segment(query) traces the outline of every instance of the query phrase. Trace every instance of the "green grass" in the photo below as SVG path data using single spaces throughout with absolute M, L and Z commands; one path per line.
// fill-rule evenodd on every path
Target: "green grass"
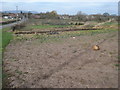
M 1 42 L 0 46 L 0 50 L 1 54 L 0 52 L 0 57 L 1 61 L 0 59 L 0 65 L 2 62 L 2 56 L 3 54 L 2 53 L 4 52 L 5 48 L 9 43 L 12 39 L 13 37 L 11 32 L 7 32 L 11 29 L 9 28 L 5 28 L 1 30 L 0 31 L 0 42 Z M 5 77 L 6 79 L 8 75 L 4 72 L 4 73 L 1 72 L 0 75 L 0 80 L 2 80 L 2 77 L 5 81 Z M 2 72 L 2 68 L 0 68 L 0 72 L 1 70 Z M 1 82 L 0 85 L 2 84 Z
M 3 51 L 5 48 L 13 38 L 12 32 L 9 32 L 10 28 L 4 28 L 0 31 L 2 31 L 2 37 L 1 35 L 2 39 L 1 38 L 2 41 L 2 47 Z
M 119 67 L 120 65 L 120 64 L 115 64 L 116 67 Z
M 0 28 L 0 61 L 2 58 L 2 30 Z M 1 65 L 1 61 L 0 63 Z
M 3 31 L 2 34 L 2 49 L 4 50 L 7 45 L 8 45 L 10 41 L 13 37 L 11 32 L 9 32 Z
M 117 68 L 117 70 L 120 70 L 120 63 L 116 64 L 114 64 Z
M 14 71 L 20 75 L 22 74 L 22 71 L 19 71 L 18 69 Z
M 107 26 L 114 25 L 118 25 L 118 22 L 105 22 L 107 23 L 102 24 L 106 26 L 107 24 Z
M 4 21 L 2 22 L 7 21 L 17 20 L 15 19 L 6 19 L 2 18 L 1 20 L 0 18 L 0 21 Z
M 61 42 L 62 40 L 63 39 L 76 36 L 87 36 L 85 35 L 90 36 L 91 36 L 103 33 L 112 33 L 118 30 L 91 30 L 89 31 L 78 31 L 64 32 L 60 32 L 62 33 L 55 35 L 57 34 L 53 35 L 49 35 L 45 34 L 41 35 L 42 34 L 36 35 L 31 35 L 31 37 L 27 38 L 29 37 L 23 36 L 18 36 L 14 37 L 16 38 L 16 41 L 23 41 L 31 39 L 34 39 L 41 43 L 48 42 L 58 42 L 56 41 Z
M 54 28 L 58 28 L 72 26 L 70 25 L 34 25 L 30 27 L 33 29 L 41 29 Z
M 3 32 L 8 31 L 11 29 L 9 28 L 3 28 L 2 31 L 5 31 Z
M 20 30 L 25 31 L 30 31 L 34 29 L 45 29 L 54 28 L 58 28 L 71 27 L 73 25 L 32 25 L 30 26 L 31 25 L 27 26 Z
M 0 54 L 2 51 L 2 30 L 0 28 Z
M 0 90 L 2 87 L 2 30 L 0 28 Z

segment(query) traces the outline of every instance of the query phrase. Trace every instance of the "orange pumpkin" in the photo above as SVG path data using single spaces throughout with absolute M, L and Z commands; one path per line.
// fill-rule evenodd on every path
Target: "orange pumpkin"
M 93 48 L 93 50 L 100 50 L 100 47 L 98 45 L 94 45 Z

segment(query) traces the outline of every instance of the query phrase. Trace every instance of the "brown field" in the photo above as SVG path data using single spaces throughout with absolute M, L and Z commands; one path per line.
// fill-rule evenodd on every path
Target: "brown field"
M 71 37 L 63 38 L 59 40 L 51 40 L 48 42 L 41 42 L 39 38 L 35 38 L 22 40 L 18 40 L 18 41 L 14 40 L 7 46 L 5 51 L 4 54 L 4 70 L 7 74 L 7 80 L 3 82 L 7 83 L 6 84 L 5 87 L 18 88 L 117 88 L 118 86 L 118 65 L 117 67 L 118 61 L 118 36 L 117 31 L 113 31 L 115 32 L 99 33 L 98 33 L 94 35 L 85 35 L 75 36 L 75 38 Z M 101 50 L 95 51 L 92 48 L 92 46 L 98 44 Z M 26 37 L 31 37 L 30 35 Z

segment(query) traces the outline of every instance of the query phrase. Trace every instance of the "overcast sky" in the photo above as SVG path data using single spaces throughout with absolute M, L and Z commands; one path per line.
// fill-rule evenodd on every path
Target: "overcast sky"
M 0 11 L 4 10 L 2 11 L 15 10 L 17 5 L 19 9 L 20 10 L 35 11 L 39 12 L 43 12 L 55 10 L 56 11 L 60 14 L 71 14 L 71 15 L 75 14 L 79 11 L 81 11 L 87 14 L 94 14 L 107 12 L 111 14 L 117 14 L 118 12 L 118 1 L 120 0 L 24 0 L 24 2 L 20 0 L 2 0 L 2 2 L 0 2 L 2 4 L 2 8 L 0 8 Z
M 120 0 L 25 0 L 22 2 L 118 2 Z M 21 2 L 23 0 L 2 0 L 2 2 Z

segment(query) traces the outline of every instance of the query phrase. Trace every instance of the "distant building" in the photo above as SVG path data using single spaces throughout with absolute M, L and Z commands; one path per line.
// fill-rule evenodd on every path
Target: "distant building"
M 10 14 L 2 14 L 2 18 L 7 19 L 16 19 L 17 17 L 17 15 L 12 13 L 8 13 Z
M 72 16 L 66 15 L 60 15 L 59 18 L 62 19 L 72 19 Z
M 4 19 L 9 19 L 9 16 L 3 16 Z
M 40 19 L 40 15 L 32 15 L 32 17 L 36 19 Z

